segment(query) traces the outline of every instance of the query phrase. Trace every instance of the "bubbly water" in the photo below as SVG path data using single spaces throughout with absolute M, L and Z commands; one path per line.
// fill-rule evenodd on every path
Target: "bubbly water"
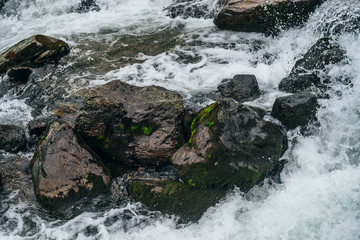
M 286 31 L 276 37 L 266 37 L 261 34 L 217 30 L 211 19 L 170 19 L 162 9 L 171 4 L 171 0 L 96 0 L 102 11 L 78 14 L 74 10 L 80 1 L 66 0 L 34 0 L 22 1 L 8 0 L 0 18 L 0 52 L 21 40 L 37 33 L 53 36 L 67 41 L 72 47 L 71 55 L 54 68 L 52 73 L 40 74 L 37 81 L 41 83 L 46 78 L 51 79 L 53 86 L 62 86 L 64 96 L 80 88 L 102 84 L 113 79 L 119 79 L 140 86 L 157 85 L 180 92 L 188 106 L 201 107 L 214 100 L 214 93 L 221 80 L 239 74 L 253 74 L 257 77 L 263 96 L 251 104 L 270 110 L 275 98 L 285 94 L 277 90 L 277 85 L 290 71 L 295 62 L 322 36 L 331 36 L 346 52 L 349 63 L 332 67 L 330 72 L 333 79 L 345 76 L 351 80 L 353 87 L 334 82 L 329 92 L 330 98 L 320 100 L 320 108 L 317 114 L 321 127 L 311 136 L 302 136 L 297 130 L 287 133 L 292 144 L 284 157 L 289 161 L 281 174 L 281 184 L 262 184 L 246 194 L 235 190 L 214 207 L 210 208 L 198 222 L 184 225 L 177 224 L 176 216 L 165 216 L 155 212 L 146 212 L 139 203 L 130 203 L 104 211 L 84 213 L 68 221 L 52 220 L 42 216 L 36 206 L 30 206 L 26 203 L 15 204 L 10 201 L 17 193 L 1 197 L 3 215 L 0 222 L 0 239 L 214 239 L 360 239 L 360 63 L 360 2 L 356 0 L 327 0 L 310 18 L 304 26 Z M 13 122 L 24 125 L 33 118 L 32 108 L 26 104 L 26 98 L 18 101 L 19 92 L 10 92 L 0 99 L 0 123 Z M 124 59 L 120 57 L 121 53 L 102 54 L 123 41 L 125 45 L 154 33 L 157 41 L 167 37 L 175 44 L 151 54 L 142 52 Z M 210 8 L 215 8 L 215 1 L 202 0 Z

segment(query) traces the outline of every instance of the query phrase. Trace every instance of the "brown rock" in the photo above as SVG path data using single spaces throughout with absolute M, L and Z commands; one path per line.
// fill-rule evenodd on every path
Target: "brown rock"
M 228 0 L 224 7 L 220 11 L 216 17 L 214 22 L 219 28 L 246 32 L 259 32 L 269 34 L 276 34 L 282 29 L 291 27 L 300 24 L 307 19 L 309 14 L 320 4 L 324 1 L 322 0 Z
M 31 163 L 32 169 L 32 173 L 35 189 L 35 193 L 38 200 L 42 205 L 56 211 L 60 207 L 82 198 L 86 196 L 93 195 L 106 191 L 110 181 L 110 177 L 100 160 L 93 154 L 92 154 L 75 134 L 70 126 L 65 123 L 54 122 L 50 125 L 49 130 L 46 136 L 38 146 Z
M 114 81 L 89 91 L 83 91 L 76 94 L 87 97 L 75 123 L 77 132 L 83 137 L 87 144 L 101 155 L 110 157 L 111 161 L 119 162 L 131 166 L 149 166 L 156 167 L 168 163 L 171 156 L 184 142 L 182 118 L 184 114 L 183 104 L 179 94 L 156 86 L 142 87 L 138 87 L 127 84 L 120 81 Z
M 24 40 L 16 44 L 0 55 L 0 74 L 5 72 L 9 69 L 13 67 L 37 67 L 42 65 L 48 62 L 55 62 L 65 55 L 69 53 L 70 49 L 68 45 L 64 42 L 60 40 L 46 36 L 42 35 L 35 35 Z

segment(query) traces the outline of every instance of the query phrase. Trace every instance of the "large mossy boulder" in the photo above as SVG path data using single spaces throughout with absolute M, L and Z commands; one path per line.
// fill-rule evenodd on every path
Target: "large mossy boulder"
M 88 196 L 94 196 L 107 190 L 110 180 L 109 171 L 105 168 L 100 160 L 82 141 L 68 124 L 64 123 L 60 123 L 56 121 L 50 125 L 49 129 L 46 135 L 39 144 L 31 161 L 32 175 L 37 199 L 41 205 L 55 212 L 60 212 L 69 205 Z
M 179 216 L 183 222 L 196 221 L 200 218 L 209 207 L 213 206 L 222 198 L 226 195 L 226 191 L 215 189 L 201 189 L 195 188 L 195 186 L 190 184 L 172 180 L 166 180 L 158 179 L 152 180 L 134 179 L 129 181 L 129 194 L 135 199 L 143 203 L 148 209 L 160 211 L 163 213 L 172 214 Z
M 111 161 L 131 166 L 145 166 L 156 167 L 170 163 L 169 160 L 173 153 L 184 143 L 183 128 L 183 122 L 184 112 L 182 99 L 178 93 L 154 86 L 144 87 L 138 87 L 127 84 L 120 81 L 113 81 L 109 83 L 91 90 L 78 92 L 77 94 L 85 98 L 84 104 L 79 113 L 75 122 L 76 131 L 82 136 L 89 146 L 93 148 L 100 156 L 105 156 Z
M 12 152 L 15 153 L 21 151 L 26 150 L 27 146 L 27 142 L 25 133 L 24 129 L 18 126 L 12 125 L 0 125 L 0 150 L 4 150 L 8 152 Z
M 345 59 L 345 51 L 341 49 L 339 45 L 330 38 L 321 38 L 312 46 L 302 58 L 298 60 L 288 76 L 283 79 L 282 80 L 279 85 L 279 90 L 294 93 L 301 92 L 310 88 L 314 87 L 322 91 L 326 90 L 326 84 L 330 78 L 327 67 L 333 64 L 337 64 Z
M 50 37 L 42 35 L 34 35 L 18 43 L 10 48 L 0 55 L 0 74 L 4 73 L 8 70 L 13 67 L 38 67 L 43 65 L 48 62 L 55 62 L 65 55 L 69 53 L 70 49 L 68 45 L 64 41 Z
M 191 127 L 192 134 L 190 140 L 172 156 L 172 164 L 177 168 L 180 178 L 185 182 L 190 184 L 199 189 L 227 189 L 237 186 L 243 191 L 247 191 L 260 181 L 279 164 L 279 160 L 287 145 L 287 140 L 286 133 L 276 124 L 263 119 L 265 114 L 264 110 L 236 103 L 231 100 L 222 100 L 211 105 L 203 110 L 195 117 Z
M 304 126 L 310 122 L 310 121 L 315 120 L 316 111 L 318 106 L 317 100 L 317 96 L 311 93 L 299 93 L 293 95 L 281 97 L 276 99 L 272 110 L 271 115 L 281 121 L 284 126 L 289 129 L 293 129 L 299 126 Z
M 321 4 L 324 0 L 273 0 L 269 1 L 263 0 L 254 0 L 250 1 L 246 0 L 228 0 L 224 7 L 219 12 L 214 21 L 215 25 L 220 28 L 223 29 L 233 30 L 245 32 L 257 32 L 269 34 L 276 34 L 282 29 L 284 29 L 301 24 L 308 18 L 309 14 L 315 10 L 317 6 Z

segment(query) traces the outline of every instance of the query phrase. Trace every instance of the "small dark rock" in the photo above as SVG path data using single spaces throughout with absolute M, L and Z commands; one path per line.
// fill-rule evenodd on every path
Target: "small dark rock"
M 278 88 L 282 91 L 289 92 L 293 93 L 300 92 L 312 87 L 315 87 L 321 90 L 326 90 L 326 82 L 331 78 L 327 74 L 326 67 L 331 64 L 335 64 L 339 63 L 345 59 L 345 51 L 341 49 L 339 45 L 335 43 L 329 38 L 322 38 L 315 43 L 304 56 L 304 57 L 298 60 L 292 70 L 288 77 L 285 77 L 280 83 Z
M 7 73 L 8 77 L 9 75 L 10 80 L 16 82 L 21 83 L 25 83 L 28 81 L 29 77 L 32 72 L 32 69 L 27 67 L 13 67 L 15 68 L 11 68 Z
M 164 9 L 168 11 L 168 14 L 166 14 L 172 18 L 175 18 L 179 16 L 180 16 L 185 19 L 190 17 L 195 18 L 208 18 L 213 17 L 209 12 L 208 7 L 200 2 L 192 0 L 179 0 L 177 1 L 166 8 Z
M 258 84 L 255 76 L 253 75 L 236 75 L 230 80 L 226 79 L 222 81 L 222 82 L 218 87 L 218 89 L 222 97 L 230 97 L 239 102 L 240 103 L 246 102 L 248 101 L 252 101 L 260 97 L 260 92 Z
M 56 122 L 52 123 L 46 136 L 39 144 L 31 161 L 32 175 L 37 199 L 40 204 L 56 213 L 62 214 L 63 211 L 76 202 L 91 196 L 93 197 L 108 190 L 110 179 L 109 171 L 103 165 L 100 159 L 82 142 L 81 138 L 77 137 L 73 130 L 68 124 L 64 123 Z
M 21 151 L 26 150 L 26 144 L 27 142 L 25 133 L 23 128 L 13 125 L 0 125 L 0 149 L 8 152 L 12 152 L 15 153 Z
M 28 123 L 27 127 L 30 135 L 34 135 L 38 136 L 42 135 L 51 122 L 59 118 L 55 115 L 51 115 L 51 116 L 44 117 L 32 120 Z
M 88 12 L 91 11 L 99 11 L 101 10 L 99 6 L 97 5 L 95 0 L 81 0 L 81 2 L 76 10 L 77 12 L 82 13 Z
M 5 3 L 9 0 L 0 0 L 0 10 L 2 10 L 2 9 L 5 5 Z
M 289 129 L 293 129 L 299 126 L 304 126 L 310 122 L 310 121 L 315 119 L 315 116 L 318 105 L 316 95 L 309 93 L 300 93 L 292 95 L 278 98 L 277 98 L 273 106 L 272 110 L 271 115 L 281 121 L 283 125 Z

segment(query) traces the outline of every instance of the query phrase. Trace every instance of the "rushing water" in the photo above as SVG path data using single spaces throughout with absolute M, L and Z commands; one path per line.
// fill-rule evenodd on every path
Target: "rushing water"
M 335 82 L 329 92 L 330 98 L 320 100 L 320 108 L 317 114 L 321 127 L 310 136 L 303 136 L 295 130 L 288 133 L 292 144 L 285 156 L 288 162 L 281 175 L 281 184 L 264 184 L 245 194 L 235 190 L 217 205 L 207 211 L 198 223 L 179 225 L 174 217 L 144 210 L 140 204 L 131 202 L 99 212 L 86 212 L 68 221 L 52 220 L 38 210 L 36 206 L 30 206 L 25 202 L 14 204 L 11 200 L 17 193 L 1 197 L 0 239 L 232 239 L 360 239 L 360 97 L 360 2 L 356 0 L 328 0 L 314 13 L 303 27 L 289 30 L 276 37 L 266 37 L 260 34 L 222 31 L 213 26 L 212 19 L 170 19 L 163 10 L 171 0 L 96 0 L 102 11 L 78 14 L 74 10 L 80 1 L 66 0 L 9 0 L 2 11 L 0 18 L 0 51 L 31 35 L 40 33 L 60 38 L 68 42 L 72 48 L 71 54 L 63 59 L 58 66 L 46 66 L 32 81 L 47 86 L 42 101 L 50 100 L 54 91 L 63 97 L 80 88 L 102 84 L 113 79 L 119 79 L 140 86 L 156 84 L 180 92 L 188 106 L 200 107 L 214 100 L 214 93 L 221 80 L 237 74 L 253 74 L 257 77 L 263 96 L 251 104 L 270 110 L 275 98 L 284 94 L 276 89 L 281 79 L 287 75 L 296 61 L 322 36 L 332 36 L 346 52 L 349 64 L 333 66 L 330 71 L 332 79 L 345 76 L 352 80 L 352 87 Z M 15 123 L 25 126 L 34 116 L 52 110 L 45 108 L 36 113 L 24 94 L 29 86 L 10 92 L 0 97 L 0 123 Z M 202 3 L 215 8 L 215 1 L 203 0 Z

